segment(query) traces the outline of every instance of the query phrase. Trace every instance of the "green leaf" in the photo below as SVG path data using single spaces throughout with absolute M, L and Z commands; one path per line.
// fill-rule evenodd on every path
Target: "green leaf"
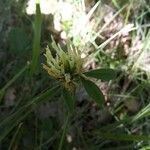
M 97 103 L 98 104 L 101 106 L 104 102 L 105 100 L 103 94 L 97 85 L 93 82 L 89 80 L 82 77 L 81 76 L 81 80 L 84 87 L 87 92 L 92 99 L 93 97 L 93 101 L 94 99 Z
M 31 70 L 31 75 L 32 75 L 38 71 L 39 65 L 40 48 L 41 34 L 42 21 L 42 17 L 40 8 L 40 4 L 38 2 L 36 5 L 36 11 L 35 20 L 33 26 L 34 31 L 33 40 L 32 55 Z
M 75 101 L 73 93 L 70 92 L 64 88 L 62 92 L 63 97 L 66 105 L 68 109 L 68 111 L 72 113 L 74 109 Z
M 24 72 L 28 69 L 30 64 L 28 62 L 14 77 L 9 81 L 7 81 L 7 84 L 1 89 L 0 90 L 0 104 L 1 102 L 1 101 L 5 93 L 6 89 L 12 85 Z
M 89 71 L 84 73 L 84 75 L 95 78 L 100 79 L 106 81 L 108 81 L 116 78 L 116 74 L 115 70 L 111 69 L 107 68 L 109 69 L 101 68 L 103 69 L 97 69 Z
M 63 128 L 62 134 L 58 148 L 58 150 L 62 150 L 63 148 L 63 146 L 64 142 L 67 129 L 69 122 L 69 115 L 68 115 L 64 123 Z
M 141 150 L 149 150 L 150 148 L 150 146 L 145 146 L 140 149 Z
M 100 132 L 96 134 L 100 135 L 99 136 L 105 139 L 108 139 L 116 141 L 150 141 L 150 136 L 148 135 L 137 135 L 129 134 L 131 135 L 125 134 L 112 133 L 102 132 L 104 133 Z

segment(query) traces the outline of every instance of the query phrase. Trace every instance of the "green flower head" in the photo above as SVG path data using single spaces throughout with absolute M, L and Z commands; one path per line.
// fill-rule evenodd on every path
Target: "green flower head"
M 81 74 L 82 70 L 83 60 L 81 57 L 81 54 L 79 50 L 71 45 L 72 44 L 67 44 L 67 51 L 62 50 L 61 46 L 56 44 L 53 38 L 52 39 L 52 46 L 55 51 L 55 56 L 53 56 L 48 46 L 46 49 L 46 53 L 44 54 L 47 60 L 47 65 L 43 64 L 43 68 L 47 71 L 49 75 L 62 83 L 65 88 L 71 91 L 75 89 L 76 86 L 76 82 L 75 82 L 78 75 Z

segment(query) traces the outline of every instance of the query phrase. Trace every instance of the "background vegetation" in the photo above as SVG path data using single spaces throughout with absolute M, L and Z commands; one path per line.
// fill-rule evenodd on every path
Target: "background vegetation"
M 52 150 L 110 150 L 116 149 L 121 150 L 149 150 L 150 148 L 150 86 L 150 21 L 150 1 L 146 0 L 103 0 L 99 1 L 95 0 L 69 0 L 63 1 L 51 0 L 47 1 L 41 0 L 41 4 L 36 7 L 34 3 L 32 4 L 25 0 L 0 0 L 0 86 L 0 149 L 3 150 Z M 109 72 L 104 75 L 104 80 L 93 80 L 102 92 L 105 97 L 105 104 L 101 107 L 86 93 L 85 89 L 81 86 L 76 90 L 75 97 L 74 114 L 68 115 L 68 111 L 57 80 L 52 79 L 42 67 L 42 63 L 46 63 L 44 58 L 45 49 L 48 45 L 54 54 L 52 46 L 52 35 L 56 41 L 65 51 L 67 41 L 71 41 L 71 44 L 81 51 L 81 57 L 85 59 L 83 67 L 85 71 L 101 68 L 111 68 L 115 70 L 117 74 L 116 78 L 112 80 L 106 81 L 109 77 Z

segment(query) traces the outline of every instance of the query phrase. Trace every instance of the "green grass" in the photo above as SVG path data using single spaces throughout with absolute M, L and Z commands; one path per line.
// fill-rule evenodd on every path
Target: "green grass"
M 28 64 L 24 66 L 10 81 L 9 80 L 5 86 L 2 86 L 4 87 L 0 89 L 0 104 L 1 102 L 1 101 L 4 95 L 6 90 L 20 77 L 25 71 L 29 69 L 29 63 L 26 63 Z
M 33 24 L 34 35 L 33 36 L 33 44 L 32 53 L 31 68 L 31 75 L 32 75 L 38 71 L 39 69 L 39 64 L 40 66 L 39 59 L 40 53 L 40 49 L 41 31 L 42 21 L 42 17 L 40 7 L 40 3 L 38 3 L 40 2 L 36 3 L 36 13 L 35 20 Z
M 0 141 L 2 141 L 11 130 L 16 126 L 28 115 L 42 102 L 43 102 L 48 99 L 49 99 L 54 96 L 57 92 L 58 88 L 58 86 L 54 87 L 51 89 L 46 90 L 48 91 L 43 92 L 38 96 L 34 98 L 29 102 L 23 106 L 21 107 L 15 112 L 8 116 L 7 117 L 7 118 L 1 121 L 0 126 L 0 133 L 1 131 L 0 137 Z
M 77 65 L 73 61 L 69 64 L 66 59 L 64 65 L 68 67 L 65 73 L 65 78 L 52 79 L 42 67 L 42 65 L 45 61 L 43 54 L 47 45 L 49 45 L 53 59 L 52 63 L 56 61 L 55 52 L 52 47 L 50 37 L 53 36 L 57 43 L 61 45 L 62 49 L 66 51 L 65 40 L 61 39 L 59 33 L 51 32 L 53 27 L 53 22 L 49 23 L 50 16 L 42 15 L 39 2 L 36 6 L 36 14 L 32 16 L 28 16 L 25 12 L 25 8 L 26 2 L 20 1 L 18 2 L 14 1 L 0 6 L 0 10 L 2 10 L 2 23 L 0 23 L 0 37 L 1 41 L 0 48 L 0 107 L 0 149 L 6 150 L 11 149 L 17 150 L 36 149 L 46 150 L 50 149 L 55 150 L 69 150 L 74 148 L 78 149 L 95 150 L 111 150 L 115 149 L 122 150 L 148 150 L 150 146 L 150 105 L 149 101 L 150 77 L 149 69 L 150 25 L 149 21 L 150 7 L 149 2 L 145 0 L 134 0 L 130 1 L 108 0 L 108 2 L 104 1 L 100 1 L 90 6 L 91 10 L 86 14 L 86 23 L 78 35 L 74 36 L 71 26 L 73 23 L 73 19 L 69 20 L 69 27 L 65 26 L 68 40 L 72 45 L 77 44 L 77 48 L 83 50 L 86 55 L 87 66 L 78 74 L 74 74 L 73 70 L 70 77 L 69 75 L 70 64 Z M 124 26 L 119 30 L 109 32 L 109 28 L 119 20 L 125 25 L 132 24 L 134 25 L 128 28 L 129 34 L 124 36 L 129 38 L 126 42 L 122 43 L 120 34 L 128 27 Z M 79 92 L 64 90 L 60 86 L 64 86 L 64 81 L 60 84 L 63 79 L 67 82 L 67 86 L 73 80 L 73 85 L 79 89 L 84 85 L 85 91 Z M 112 16 L 107 23 L 103 20 L 106 16 L 105 12 L 105 5 L 109 6 L 114 11 Z M 81 7 L 85 7 L 83 1 L 72 1 L 78 9 L 78 14 L 74 17 L 83 15 Z M 127 54 L 123 54 L 125 45 L 129 46 Z M 117 75 L 110 69 L 98 69 L 100 68 L 112 68 L 116 70 Z M 71 136 L 72 142 L 68 143 L 67 136 Z M 7 106 L 5 101 L 12 102 L 11 106 Z M 16 93 L 9 93 L 9 89 L 13 89 Z M 120 44 L 111 46 L 112 41 Z M 62 71 L 61 67 L 59 68 L 60 62 L 55 67 Z M 18 43 L 21 39 L 25 39 L 23 43 Z M 95 43 L 98 38 L 99 40 L 98 44 Z M 105 14 L 101 18 L 100 14 Z M 5 7 L 9 9 L 3 10 Z M 60 54 L 64 54 L 62 50 Z M 95 24 L 90 28 L 92 24 Z M 83 97 L 80 101 L 80 97 Z M 101 91 L 99 90 L 100 85 Z M 96 80 L 101 79 L 101 81 Z

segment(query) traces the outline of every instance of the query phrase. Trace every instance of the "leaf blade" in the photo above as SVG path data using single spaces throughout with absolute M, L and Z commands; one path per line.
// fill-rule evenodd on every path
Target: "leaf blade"
M 91 98 L 96 101 L 96 102 L 100 107 L 103 103 L 104 104 L 105 99 L 104 98 L 103 94 L 99 88 L 95 83 L 90 80 L 86 79 L 82 77 L 81 76 L 81 81 L 86 91 Z
M 116 78 L 116 74 L 115 70 L 108 68 L 100 68 L 102 69 L 97 69 L 86 72 L 83 74 L 89 77 L 94 77 L 92 78 L 100 79 L 106 81 L 108 81 Z
M 40 48 L 41 35 L 42 25 L 42 16 L 40 7 L 40 3 L 36 3 L 36 11 L 35 20 L 33 25 L 33 29 L 34 33 L 33 38 L 32 55 L 31 68 L 31 75 L 32 75 L 38 71 L 39 67 L 38 68 L 39 64 Z
M 150 140 L 150 136 L 148 135 L 136 135 L 130 134 L 131 135 L 127 134 L 124 134 L 114 133 L 102 132 L 104 133 L 100 132 L 99 131 L 98 135 L 103 138 L 106 139 L 117 141 L 149 141 Z

